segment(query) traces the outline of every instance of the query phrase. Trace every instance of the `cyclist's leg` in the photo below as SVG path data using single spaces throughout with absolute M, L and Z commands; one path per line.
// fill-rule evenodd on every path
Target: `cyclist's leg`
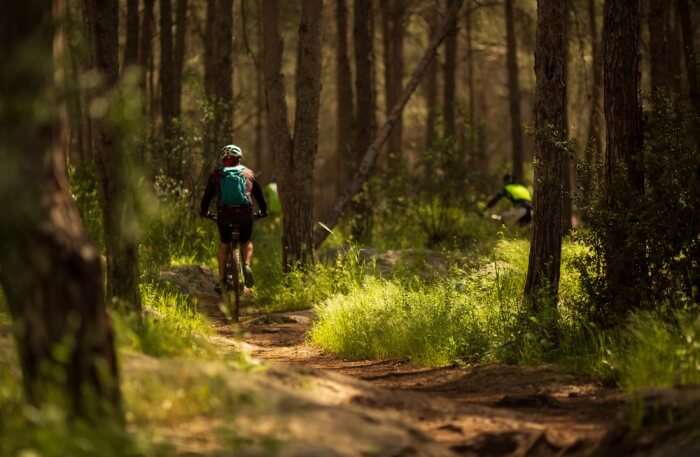
M 243 264 L 243 270 L 245 278 L 245 285 L 248 287 L 252 287 L 254 283 L 254 279 L 251 265 L 253 254 L 253 244 L 252 240 L 253 220 L 252 210 L 243 212 L 239 221 L 240 225 L 240 241 L 241 253 Z

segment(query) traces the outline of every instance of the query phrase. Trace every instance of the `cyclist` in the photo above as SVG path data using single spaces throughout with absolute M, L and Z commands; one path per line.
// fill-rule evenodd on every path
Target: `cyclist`
M 500 214 L 500 219 L 506 222 L 516 221 L 519 225 L 524 226 L 530 223 L 532 219 L 532 200 L 530 192 L 524 185 L 516 182 L 511 174 L 506 174 L 503 179 L 503 188 L 488 201 L 486 208 L 488 209 L 494 206 L 501 199 L 505 197 L 509 199 L 514 207 Z
M 200 206 L 200 215 L 205 218 L 209 213 L 209 207 L 212 199 L 217 196 L 217 222 L 220 238 L 220 244 L 218 252 L 218 263 L 220 284 L 216 288 L 217 293 L 221 293 L 224 284 L 225 266 L 232 240 L 232 234 L 229 228 L 233 223 L 240 228 L 240 241 L 242 250 L 245 287 L 252 287 L 254 283 L 253 273 L 250 266 L 253 255 L 253 243 L 251 239 L 253 226 L 253 198 L 257 204 L 262 217 L 267 216 L 267 205 L 261 188 L 255 179 L 254 172 L 241 164 L 242 152 L 241 147 L 231 144 L 223 147 L 221 151 L 221 164 L 210 175 Z

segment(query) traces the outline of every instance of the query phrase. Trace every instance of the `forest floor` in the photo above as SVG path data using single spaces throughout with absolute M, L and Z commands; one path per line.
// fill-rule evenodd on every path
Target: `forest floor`
M 594 380 L 568 374 L 552 366 L 533 367 L 499 364 L 456 365 L 437 368 L 418 367 L 404 360 L 345 360 L 323 352 L 308 341 L 307 334 L 314 318 L 313 311 L 266 314 L 244 313 L 239 327 L 234 328 L 221 319 L 214 303 L 202 306 L 214 320 L 221 345 L 231 344 L 272 366 L 272 375 L 294 389 L 303 389 L 310 384 L 323 385 L 322 390 L 314 389 L 313 400 L 333 408 L 342 418 L 348 410 L 365 418 L 374 417 L 363 427 L 392 430 L 386 433 L 347 441 L 339 437 L 355 427 L 346 428 L 353 419 L 346 418 L 335 424 L 340 452 L 326 450 L 317 454 L 308 449 L 291 455 L 357 455 L 398 456 L 404 455 L 537 456 L 584 455 L 591 451 L 619 420 L 624 402 L 621 391 L 603 386 Z M 408 436 L 398 437 L 391 428 L 408 429 Z

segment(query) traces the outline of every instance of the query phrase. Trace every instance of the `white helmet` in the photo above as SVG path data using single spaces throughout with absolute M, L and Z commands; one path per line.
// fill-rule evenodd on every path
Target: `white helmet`
M 232 144 L 230 144 L 223 147 L 221 151 L 221 160 L 231 157 L 242 158 L 242 152 L 241 148 Z

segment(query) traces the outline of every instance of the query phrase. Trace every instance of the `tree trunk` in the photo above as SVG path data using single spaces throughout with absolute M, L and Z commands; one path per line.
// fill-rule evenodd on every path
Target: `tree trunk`
M 107 296 L 135 311 L 141 311 L 141 302 L 139 289 L 138 248 L 135 225 L 136 217 L 127 164 L 127 153 L 122 146 L 124 138 L 115 130 L 114 124 L 106 115 L 96 121 L 96 162 L 100 186 L 103 217 L 103 226 L 107 258 Z M 118 59 L 118 0 L 89 0 L 93 2 L 95 14 L 94 33 L 96 69 L 103 77 L 103 97 L 113 98 L 119 96 L 117 86 L 119 76 Z
M 450 31 L 445 40 L 445 50 L 444 79 L 443 112 L 444 134 L 445 138 L 454 138 L 456 129 L 455 124 L 456 84 L 457 60 L 457 35 L 458 33 L 457 22 L 456 16 L 450 26 Z M 446 0 L 448 7 L 450 3 L 456 0 Z
M 677 7 L 678 19 L 680 22 L 683 39 L 683 44 L 690 98 L 692 105 L 697 116 L 700 116 L 700 79 L 698 79 L 697 68 L 698 64 L 695 47 L 695 43 L 694 30 L 692 22 L 691 12 L 689 7 L 688 0 L 677 0 Z
M 337 191 L 341 191 L 350 179 L 353 166 L 352 143 L 354 111 L 352 80 L 348 49 L 347 12 L 346 0 L 336 0 L 336 17 L 337 37 L 336 60 L 337 132 L 336 152 L 337 156 Z
M 560 271 L 562 233 L 561 226 L 562 194 L 564 157 L 567 152 L 566 145 L 567 71 L 567 24 L 568 0 L 538 0 L 538 15 L 535 58 L 536 90 L 535 97 L 535 140 L 536 144 L 534 220 L 528 270 L 524 293 L 527 300 L 538 311 L 546 307 L 556 309 Z
M 127 0 L 127 11 L 126 34 L 126 41 L 124 50 L 123 65 L 124 70 L 128 69 L 128 67 L 137 65 L 138 61 L 139 39 L 139 0 Z
M 604 246 L 608 285 L 612 300 L 611 312 L 621 316 L 633 307 L 639 306 L 645 289 L 646 264 L 644 240 L 629 237 L 629 225 L 643 222 L 634 220 L 634 214 L 629 214 L 629 210 L 644 193 L 644 182 L 642 148 L 642 128 L 640 95 L 640 61 L 639 54 L 640 2 L 636 0 L 622 2 L 606 1 L 605 6 L 605 19 L 603 35 L 604 99 L 607 134 L 605 181 L 607 210 L 612 214 L 626 214 L 625 222 L 616 224 L 608 229 Z
M 404 67 L 403 46 L 405 32 L 404 27 L 405 5 L 402 0 L 382 0 L 380 4 L 382 15 L 382 28 L 384 49 L 386 114 L 388 119 L 393 108 L 399 99 L 402 91 Z M 402 162 L 400 158 L 402 154 L 402 120 L 400 116 L 398 122 L 389 140 L 388 147 L 388 162 L 399 166 Z
M 207 171 L 217 160 L 220 147 L 231 142 L 233 138 L 233 13 L 233 0 L 208 0 L 207 5 L 204 44 L 204 84 L 209 113 L 205 129 L 204 150 L 205 162 Z
M 515 33 L 513 4 L 514 0 L 505 0 L 505 17 L 507 48 L 507 65 L 510 113 L 511 121 L 512 159 L 512 175 L 516 181 L 521 181 L 523 177 L 523 141 L 521 111 L 521 100 L 519 82 L 519 72 L 517 54 L 517 46 Z
M 51 9 L 53 4 L 58 26 L 62 23 L 63 1 L 28 0 L 7 5 L 0 20 L 0 48 L 6 66 L 0 77 L 7 107 L 35 106 L 41 109 L 0 110 L 0 130 L 3 140 L 3 152 L 0 158 L 3 177 L 0 199 L 4 212 L 3 235 L 0 239 L 0 280 L 13 320 L 25 394 L 29 402 L 38 407 L 57 402 L 71 414 L 90 420 L 104 420 L 107 414 L 121 421 L 121 400 L 112 328 L 105 306 L 99 253 L 87 236 L 68 186 L 64 159 L 68 145 L 65 130 L 66 114 L 63 107 L 59 122 L 49 115 L 62 98 L 62 94 L 49 91 L 52 75 L 52 34 Z M 42 65 L 22 65 L 29 51 Z
M 271 145 L 276 154 L 280 197 L 284 212 L 283 223 L 283 262 L 286 269 L 310 264 L 314 258 L 313 177 L 314 163 L 318 145 L 318 127 L 320 104 L 321 76 L 321 61 L 320 24 L 323 4 L 322 0 L 302 0 L 302 9 L 299 27 L 295 92 L 297 101 L 296 105 L 294 134 L 290 137 L 282 66 L 283 44 L 278 25 L 278 0 L 263 0 L 264 37 L 264 66 L 266 90 L 268 103 L 268 124 L 270 129 Z
M 591 39 L 592 66 L 591 102 L 587 140 L 587 144 L 585 150 L 585 159 L 587 170 L 589 170 L 588 176 L 584 177 L 584 195 L 590 195 L 594 188 L 592 182 L 599 182 L 599 177 L 592 172 L 597 170 L 597 165 L 600 163 L 603 151 L 603 147 L 601 129 L 601 100 L 603 80 L 603 69 L 601 65 L 601 56 L 597 22 L 596 0 L 588 0 L 588 5 L 589 31 Z
M 476 93 L 474 73 L 474 59 L 473 36 L 473 14 L 471 0 L 468 5 L 468 12 L 465 19 L 467 40 L 466 59 L 466 70 L 468 94 L 468 102 L 467 125 L 468 123 L 466 152 L 468 155 L 468 160 L 471 165 L 477 167 L 479 171 L 484 171 L 481 167 L 483 164 L 481 158 L 475 157 L 477 151 L 476 144 L 476 134 L 477 130 L 476 123 Z
M 667 0 L 649 0 L 649 9 L 648 16 L 650 59 L 651 77 L 651 93 L 655 103 L 659 97 L 666 97 L 671 95 L 671 76 L 670 71 L 671 65 L 670 58 L 671 54 L 670 45 L 670 33 L 671 3 Z
M 561 212 L 562 218 L 562 235 L 567 235 L 572 230 L 573 204 L 573 191 L 574 187 L 573 183 L 574 179 L 573 171 L 575 164 L 575 156 L 572 148 L 566 147 L 562 159 L 562 208 Z M 569 134 L 569 130 L 567 98 L 565 101 L 562 138 L 568 146 L 570 141 Z M 568 63 L 569 59 L 568 52 L 568 36 L 566 36 L 564 42 L 566 56 L 563 80 L 566 87 L 568 84 Z M 564 12 L 567 23 L 565 29 L 568 33 L 571 18 L 568 11 Z
M 258 14 L 256 22 L 258 53 L 258 57 L 256 63 L 256 99 L 255 146 L 256 166 L 259 172 L 266 163 L 274 163 L 274 158 L 269 158 L 269 162 L 265 162 L 265 143 L 264 116 L 266 105 L 264 79 L 260 58 L 262 55 L 263 41 L 262 8 L 258 2 Z M 268 176 L 268 180 L 275 178 L 274 176 Z M 271 169 L 270 174 L 275 173 Z
M 148 105 L 145 101 L 149 99 L 148 94 L 148 78 L 149 70 L 151 65 L 153 44 L 152 45 L 154 21 L 154 12 L 155 0 L 144 0 L 144 10 L 142 20 L 140 38 L 139 63 L 142 72 L 141 77 L 141 89 L 144 96 L 144 103 L 143 105 L 144 113 L 148 111 Z
M 180 118 L 182 105 L 182 96 L 183 74 L 186 51 L 187 20 L 188 0 L 177 0 L 176 11 L 176 31 L 174 53 L 173 58 L 174 62 L 174 99 L 173 106 L 175 118 Z
M 160 4 L 160 43 L 161 47 L 160 60 L 160 77 L 161 113 L 163 125 L 163 134 L 166 140 L 173 136 L 173 123 L 175 116 L 175 71 L 173 55 L 172 14 L 172 7 L 171 0 L 159 0 Z M 176 162 L 173 156 L 168 155 L 166 159 L 167 172 L 169 176 L 175 176 Z
M 394 127 L 399 121 L 401 113 L 421 81 L 429 66 L 434 59 L 438 48 L 449 31 L 449 21 L 459 13 L 464 0 L 460 0 L 451 4 L 440 27 L 420 60 L 400 98 L 392 110 L 386 121 L 365 153 L 357 169 L 353 179 L 345 191 L 336 201 L 326 221 L 326 226 L 332 229 L 339 221 L 351 201 L 362 189 L 373 170 L 380 151 L 388 139 Z M 314 238 L 314 244 L 319 247 L 328 235 L 327 230 L 318 230 Z
M 352 171 L 356 168 L 361 158 L 358 153 L 366 150 L 375 134 L 375 117 L 376 107 L 374 94 L 373 73 L 373 29 L 372 0 L 355 0 L 354 7 L 354 24 L 353 31 L 355 50 L 355 57 L 356 79 L 355 84 L 356 110 L 352 160 Z M 352 236 L 358 243 L 367 245 L 371 244 L 371 235 L 373 224 L 372 203 L 366 190 L 355 199 L 353 211 Z M 343 183 L 347 185 L 348 179 Z
M 428 68 L 424 84 L 426 111 L 426 123 L 425 144 L 428 149 L 432 148 L 435 140 L 435 130 L 437 119 L 436 107 L 438 106 L 438 66 L 436 61 L 433 61 Z M 435 35 L 438 24 L 437 11 L 436 5 L 429 10 L 428 27 L 428 43 Z

